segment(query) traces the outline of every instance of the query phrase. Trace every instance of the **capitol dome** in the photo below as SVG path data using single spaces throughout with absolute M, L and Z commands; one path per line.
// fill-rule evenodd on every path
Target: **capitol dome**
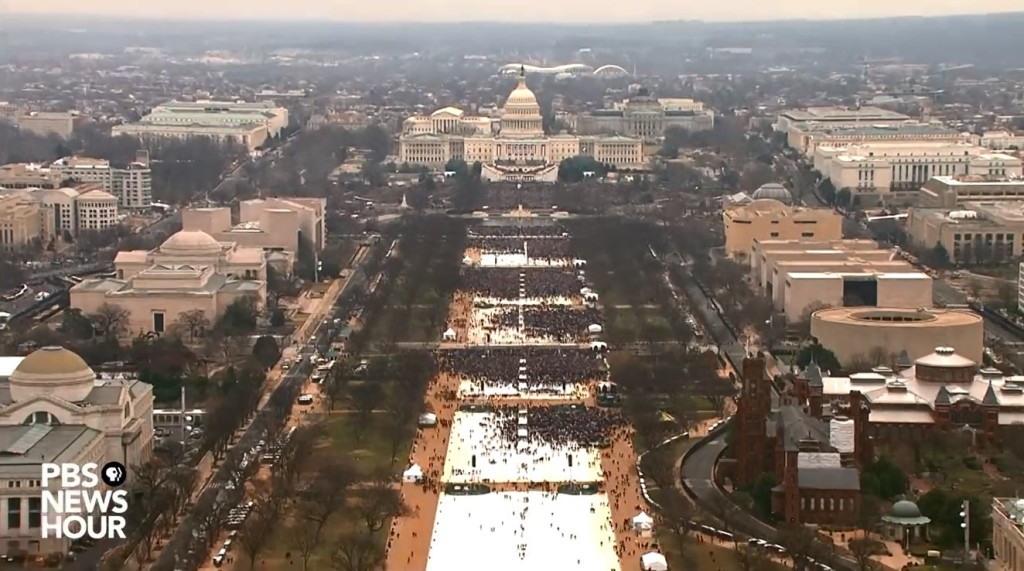
M 48 346 L 35 351 L 23 359 L 10 376 L 10 390 L 12 400 L 16 402 L 26 401 L 38 396 L 50 395 L 69 402 L 79 402 L 85 400 L 93 389 L 96 376 L 94 372 L 80 356 L 62 347 L 56 346 Z
M 752 195 L 753 200 L 766 199 L 773 199 L 788 205 L 792 203 L 792 196 L 788 190 L 781 184 L 777 183 L 766 183 L 758 188 Z
M 525 107 L 526 106 L 539 106 L 536 96 L 533 91 L 528 88 L 526 84 L 525 68 L 521 68 L 518 78 L 518 86 L 511 92 L 506 101 L 505 106 Z
M 160 253 L 175 255 L 208 255 L 219 254 L 223 249 L 220 243 L 210 235 L 202 231 L 194 230 L 182 230 L 169 237 L 160 247 Z

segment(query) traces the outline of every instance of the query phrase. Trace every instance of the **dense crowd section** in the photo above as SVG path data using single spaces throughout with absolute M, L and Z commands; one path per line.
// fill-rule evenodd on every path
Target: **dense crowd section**
M 526 383 L 532 387 L 557 387 L 567 384 L 585 382 L 597 378 L 602 370 L 604 361 L 590 351 L 578 349 L 516 347 L 496 349 L 456 349 L 439 352 L 437 358 L 441 370 L 452 375 L 457 375 L 475 382 L 510 384 L 518 379 L 521 366 L 526 368 Z
M 483 297 L 507 299 L 519 299 L 521 283 L 525 290 L 526 298 L 543 298 L 568 297 L 578 293 L 582 286 L 579 280 L 571 270 L 559 268 L 486 268 L 470 267 L 463 270 L 463 288 Z
M 596 447 L 607 441 L 615 431 L 627 425 L 625 419 L 619 412 L 573 404 L 537 407 L 530 407 L 527 414 L 528 438 L 532 441 L 562 447 L 575 448 Z M 508 443 L 517 441 L 520 427 L 518 408 L 511 406 L 500 406 L 496 411 L 499 432 Z

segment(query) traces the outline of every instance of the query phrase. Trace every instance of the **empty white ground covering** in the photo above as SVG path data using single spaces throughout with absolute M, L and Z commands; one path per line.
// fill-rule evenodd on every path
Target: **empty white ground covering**
M 528 258 L 524 253 L 506 254 L 501 254 L 489 253 L 483 252 L 480 256 L 479 266 L 484 267 L 566 267 L 571 265 L 571 259 Z
M 474 397 L 506 397 L 520 399 L 543 399 L 562 398 L 572 400 L 578 400 L 585 399 L 588 395 L 587 385 L 583 383 L 566 383 L 565 387 L 536 385 L 526 386 L 524 390 L 520 390 L 520 385 L 517 379 L 506 382 L 488 381 L 481 386 L 481 382 L 474 382 L 463 378 L 460 382 L 458 393 L 459 398 Z
M 607 571 L 621 571 L 615 551 L 609 503 L 606 494 L 584 495 L 569 495 L 530 491 L 526 492 L 496 492 L 473 496 L 441 495 L 432 535 L 426 571 L 547 571 L 552 570 Z
M 460 483 L 563 482 L 594 482 L 603 480 L 599 453 L 596 449 L 554 445 L 529 440 L 529 424 L 519 426 L 518 434 L 510 440 L 501 434 L 495 413 L 457 411 L 454 416 L 442 479 L 446 483 Z

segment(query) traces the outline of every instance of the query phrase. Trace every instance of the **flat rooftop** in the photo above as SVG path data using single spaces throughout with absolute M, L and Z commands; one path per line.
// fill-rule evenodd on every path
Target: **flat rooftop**
M 782 115 L 796 121 L 818 121 L 869 120 L 873 118 L 883 120 L 910 120 L 909 116 L 877 107 L 865 106 L 858 108 L 834 107 L 812 107 L 802 110 L 792 110 L 783 112 Z
M 1019 185 L 1024 187 L 1024 178 L 1014 178 L 990 179 L 977 176 L 956 177 L 952 176 L 933 176 L 931 179 L 943 184 L 951 186 L 968 186 L 973 187 Z
M 892 308 L 888 307 L 837 307 L 818 310 L 814 314 L 814 319 L 830 322 L 876 323 L 886 327 L 915 327 L 960 326 L 982 322 L 982 317 L 972 311 L 965 310 Z
M 957 135 L 962 134 L 957 131 L 941 125 L 914 123 L 904 123 L 893 125 L 842 125 L 812 124 L 804 127 L 804 131 L 810 134 L 833 135 L 868 136 L 876 135 L 880 136 L 889 135 L 923 135 L 940 134 Z
M 793 272 L 788 274 L 787 278 L 798 279 L 850 278 L 858 277 L 863 278 L 871 277 L 878 279 L 932 280 L 930 276 L 921 272 L 832 272 L 828 272 Z

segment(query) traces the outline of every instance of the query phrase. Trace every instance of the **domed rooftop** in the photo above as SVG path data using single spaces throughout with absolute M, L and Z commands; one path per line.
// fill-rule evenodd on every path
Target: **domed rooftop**
M 70 402 L 78 402 L 84 400 L 92 390 L 96 376 L 94 372 L 80 356 L 62 347 L 50 346 L 39 349 L 24 358 L 10 376 L 11 399 L 17 402 L 48 394 Z
M 937 347 L 934 352 L 916 360 L 915 364 L 929 367 L 952 368 L 969 368 L 974 367 L 978 364 L 972 360 L 955 353 L 955 349 L 951 347 Z
M 521 68 L 518 78 L 518 85 L 510 94 L 505 102 L 505 106 L 539 106 L 536 96 L 533 91 L 528 88 L 526 84 L 525 68 Z
M 790 193 L 782 184 L 774 183 L 766 183 L 758 188 L 752 195 L 753 200 L 766 199 L 773 199 L 788 205 L 792 203 L 792 197 Z
M 219 254 L 222 250 L 221 244 L 208 234 L 202 231 L 194 230 L 182 230 L 169 237 L 160 247 L 160 253 L 176 255 L 204 255 Z
M 910 527 L 927 525 L 931 522 L 930 518 L 922 514 L 916 503 L 908 500 L 902 500 L 894 503 L 888 514 L 882 517 L 883 521 L 893 524 Z
M 894 503 L 890 511 L 890 515 L 897 518 L 902 518 L 911 519 L 921 517 L 921 512 L 916 503 L 908 500 L 901 500 Z

